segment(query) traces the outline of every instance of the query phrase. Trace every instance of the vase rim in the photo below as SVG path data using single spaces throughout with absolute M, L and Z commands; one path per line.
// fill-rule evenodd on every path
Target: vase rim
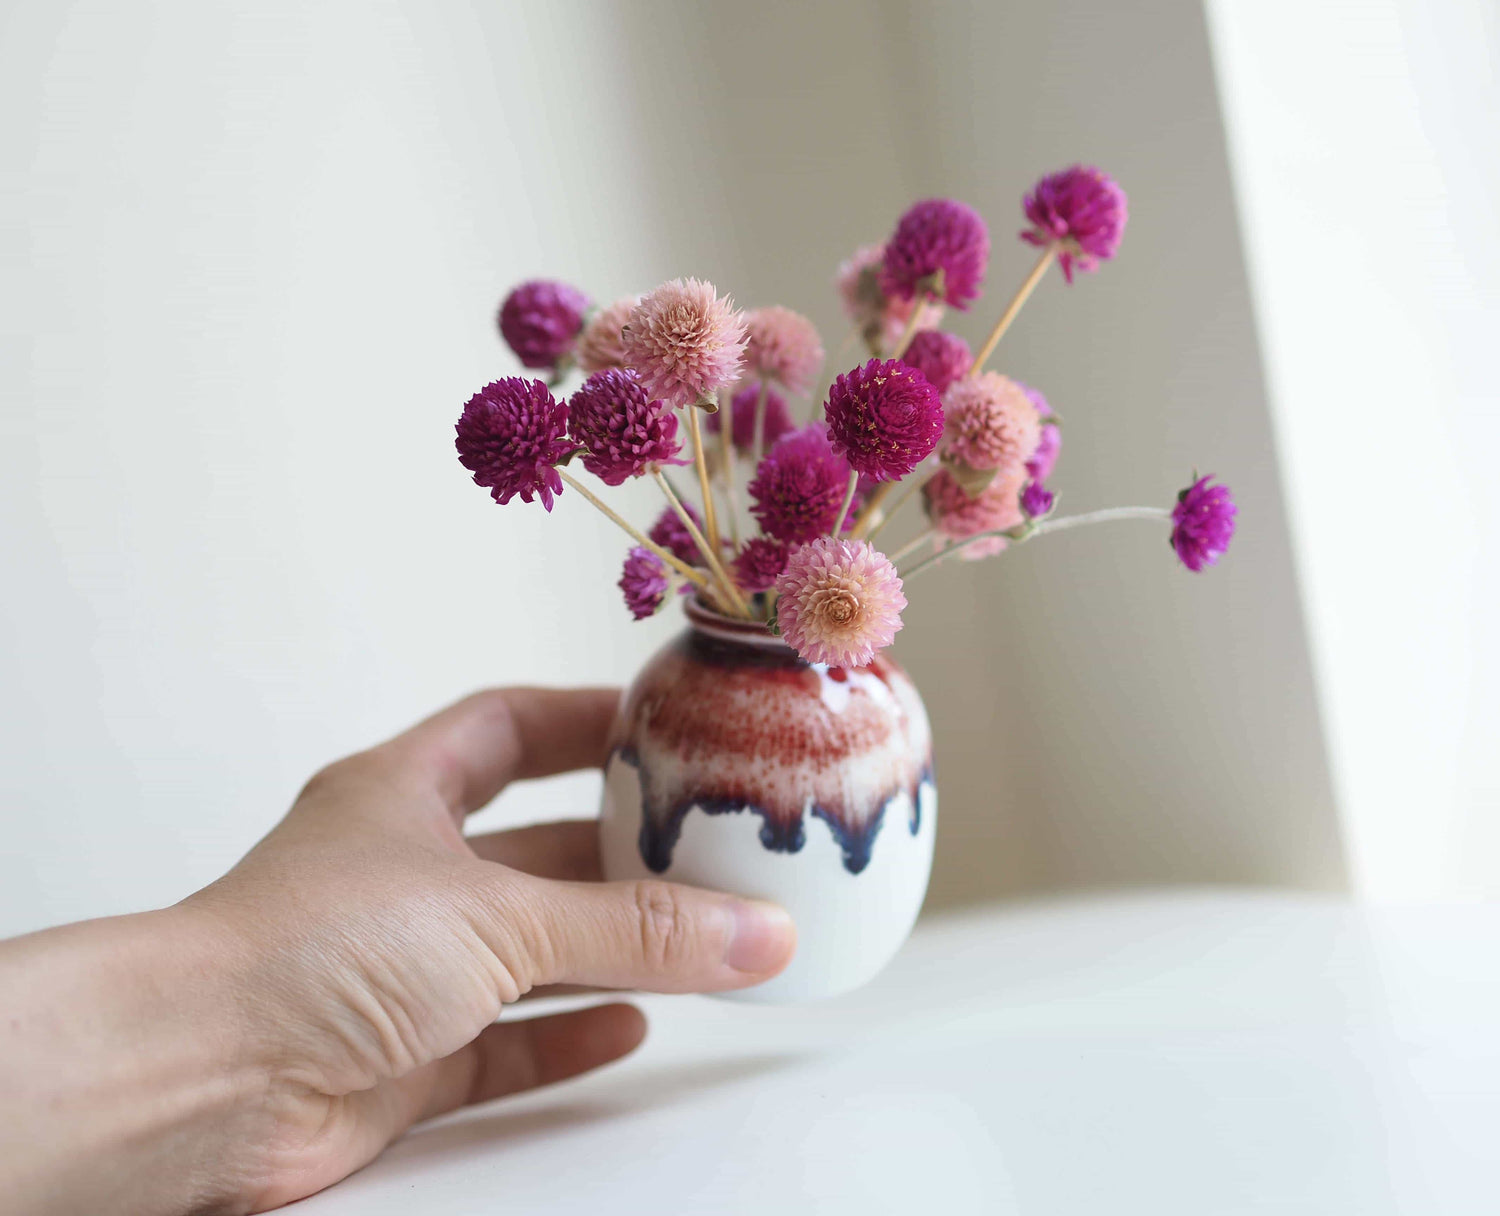
M 779 635 L 772 633 L 768 623 L 726 616 L 708 605 L 699 595 L 683 598 L 683 612 L 691 627 L 696 631 L 722 640 L 763 649 L 796 653 Z

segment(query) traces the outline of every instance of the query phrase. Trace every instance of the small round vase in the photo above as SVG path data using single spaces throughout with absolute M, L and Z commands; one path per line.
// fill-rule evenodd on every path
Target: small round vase
M 612 729 L 602 802 L 601 849 L 605 876 L 612 880 L 658 878 L 777 902 L 791 913 L 799 930 L 796 956 L 784 972 L 766 983 L 724 995 L 732 999 L 784 1003 L 822 999 L 858 987 L 883 969 L 909 935 L 925 895 L 932 861 L 937 802 L 932 770 L 930 727 L 922 700 L 906 674 L 883 653 L 861 668 L 834 668 L 806 662 L 762 624 L 722 617 L 697 602 L 684 603 L 689 627 L 653 656 L 624 695 Z

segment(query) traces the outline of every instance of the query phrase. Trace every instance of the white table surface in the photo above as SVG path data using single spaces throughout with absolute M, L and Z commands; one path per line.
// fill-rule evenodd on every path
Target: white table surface
M 1500 908 L 1358 909 L 1338 900 L 1283 894 L 1188 891 L 1024 904 L 924 924 L 895 964 L 867 989 L 822 1006 L 766 1009 L 691 997 L 645 997 L 653 1032 L 635 1057 L 606 1071 L 415 1130 L 367 1170 L 297 1207 L 298 1216 L 449 1214 L 822 1213 L 916 1212 L 1192 1216 L 1263 1213 L 1454 1216 L 1500 1213 Z

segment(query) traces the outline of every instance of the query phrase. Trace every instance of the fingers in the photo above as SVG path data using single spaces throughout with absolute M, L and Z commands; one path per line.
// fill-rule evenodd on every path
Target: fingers
M 602 878 L 598 839 L 598 823 L 595 819 L 540 824 L 466 838 L 467 843 L 476 856 L 538 877 L 563 880 L 599 882 Z
M 618 702 L 619 690 L 603 688 L 581 689 L 495 689 L 475 694 L 425 720 L 382 747 L 424 768 L 455 815 L 466 814 L 486 804 L 510 781 L 602 765 L 607 732 Z
M 615 1003 L 544 1017 L 498 1023 L 488 1027 L 467 1047 L 433 1065 L 427 1094 L 415 1118 L 431 1118 L 457 1108 L 560 1081 L 601 1066 L 628 1054 L 645 1038 L 645 1016 L 631 1005 Z
M 513 935 L 519 926 L 533 984 L 577 984 L 661 992 L 702 992 L 741 988 L 769 979 L 785 967 L 795 951 L 796 932 L 788 913 L 775 905 L 658 881 L 614 883 L 549 882 L 524 878 L 510 884 L 509 908 L 502 913 L 506 927 Z

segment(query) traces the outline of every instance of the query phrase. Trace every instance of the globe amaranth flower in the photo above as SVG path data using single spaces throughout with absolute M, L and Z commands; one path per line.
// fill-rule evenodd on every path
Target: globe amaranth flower
M 1020 507 L 1027 518 L 1036 519 L 1046 516 L 1052 509 L 1055 504 L 1055 494 L 1039 481 L 1028 480 L 1020 496 Z
M 789 544 L 799 544 L 831 532 L 846 493 L 851 470 L 848 462 L 834 451 L 824 424 L 814 423 L 782 436 L 764 457 L 747 489 L 752 500 L 751 511 L 766 534 Z
M 627 606 L 637 620 L 648 618 L 658 611 L 670 587 L 670 581 L 665 563 L 648 549 L 636 545 L 627 555 L 619 583 Z
M 944 397 L 945 419 L 943 459 L 981 470 L 997 469 L 1008 474 L 1023 468 L 1036 452 L 1041 439 L 1041 421 L 1035 405 L 1022 386 L 995 371 L 956 381 Z
M 1036 408 L 1039 417 L 1042 421 L 1040 436 L 1036 450 L 1026 465 L 1029 475 L 1038 483 L 1047 481 L 1054 469 L 1061 449 L 1061 428 L 1054 422 L 1046 421 L 1054 417 L 1054 412 L 1046 398 L 1039 390 L 1017 382 Z
M 768 306 L 745 313 L 747 344 L 745 352 L 745 371 L 750 376 L 776 385 L 795 395 L 809 392 L 823 363 L 824 351 L 817 329 L 807 317 L 781 306 Z
M 1215 564 L 1228 548 L 1235 531 L 1237 507 L 1228 488 L 1222 484 L 1213 485 L 1212 475 L 1199 478 L 1180 493 L 1171 515 L 1173 526 L 1170 543 L 1184 566 L 1195 573 Z
M 972 361 L 972 353 L 968 344 L 959 336 L 939 330 L 931 330 L 916 333 L 900 361 L 920 371 L 940 394 L 945 393 L 952 384 L 966 374 Z
M 900 615 L 907 605 L 899 576 L 891 562 L 867 542 L 821 537 L 792 551 L 775 585 L 778 593 L 777 618 L 781 635 L 806 662 L 842 667 L 862 667 L 891 642 L 903 624 Z
M 675 279 L 650 292 L 632 311 L 622 330 L 626 363 L 638 374 L 652 397 L 663 399 L 672 407 L 690 406 L 713 397 L 717 391 L 739 380 L 747 338 L 745 320 L 728 299 L 721 299 L 711 284 L 697 279 Z
M 1025 470 L 999 476 L 976 495 L 971 496 L 949 470 L 941 469 L 923 485 L 924 506 L 929 521 L 942 542 L 966 540 L 980 533 L 1009 530 L 1023 523 L 1025 519 L 1020 502 Z M 1007 547 L 1005 537 L 990 537 L 966 547 L 958 555 L 965 560 L 976 560 L 999 553 Z
M 683 522 L 674 509 L 669 506 L 664 509 L 647 534 L 650 540 L 668 551 L 688 565 L 701 566 L 705 564 L 703 556 Z M 683 505 L 688 515 L 701 532 L 703 525 L 702 518 L 692 504 L 684 500 Z
M 853 469 L 878 481 L 900 480 L 932 452 L 943 435 L 944 409 L 938 392 L 921 372 L 899 361 L 873 360 L 838 377 L 831 387 L 825 409 L 829 433 L 835 451 L 846 457 Z
M 525 367 L 536 369 L 554 369 L 569 353 L 583 325 L 591 301 L 582 292 L 564 283 L 547 280 L 531 280 L 518 286 L 503 300 L 498 316 L 498 325 L 504 339 Z
M 613 367 L 623 368 L 626 364 L 622 333 L 623 326 L 640 300 L 640 296 L 629 296 L 617 300 L 597 311 L 589 318 L 577 340 L 574 355 L 580 368 L 587 374 Z
M 468 401 L 456 426 L 456 446 L 461 463 L 472 472 L 474 483 L 488 488 L 496 501 L 505 505 L 517 493 L 527 504 L 537 495 L 547 511 L 551 510 L 554 495 L 561 494 L 564 486 L 555 466 L 576 450 L 566 436 L 569 407 L 554 399 L 543 382 L 512 376 L 487 385 Z
M 756 537 L 748 540 L 732 564 L 734 579 L 741 589 L 749 593 L 765 592 L 772 587 L 786 564 L 789 551 L 786 544 L 772 537 Z
M 884 251 L 881 284 L 887 294 L 910 300 L 929 291 L 956 308 L 963 310 L 980 294 L 990 251 L 990 240 L 984 220 L 971 207 L 953 200 L 937 199 L 916 203 L 902 216 Z
M 1059 263 L 1067 282 L 1072 283 L 1074 269 L 1093 272 L 1100 262 L 1115 257 L 1129 216 L 1126 194 L 1110 176 L 1091 166 L 1076 165 L 1042 178 L 1024 200 L 1024 212 L 1032 227 L 1020 233 L 1023 239 L 1039 248 L 1060 241 Z
M 884 254 L 884 245 L 867 245 L 859 248 L 837 270 L 835 285 L 847 316 L 859 328 L 864 341 L 874 350 L 884 350 L 893 347 L 904 332 L 914 309 L 921 308 L 921 314 L 916 323 L 916 329 L 922 331 L 935 327 L 941 320 L 942 306 L 887 294 L 881 283 L 881 272 Z
M 654 465 L 682 462 L 674 460 L 680 448 L 677 417 L 663 401 L 650 399 L 635 373 L 614 367 L 592 374 L 573 395 L 569 404 L 569 434 L 584 449 L 583 466 L 611 487 L 647 471 Z
M 742 453 L 753 452 L 757 407 L 762 389 L 757 385 L 749 382 L 732 396 L 729 412 L 732 426 L 731 437 L 733 446 Z M 761 426 L 763 430 L 763 448 L 768 448 L 784 434 L 795 428 L 785 397 L 773 389 L 767 389 L 761 415 Z M 719 434 L 723 410 L 704 417 L 704 427 L 709 433 Z

